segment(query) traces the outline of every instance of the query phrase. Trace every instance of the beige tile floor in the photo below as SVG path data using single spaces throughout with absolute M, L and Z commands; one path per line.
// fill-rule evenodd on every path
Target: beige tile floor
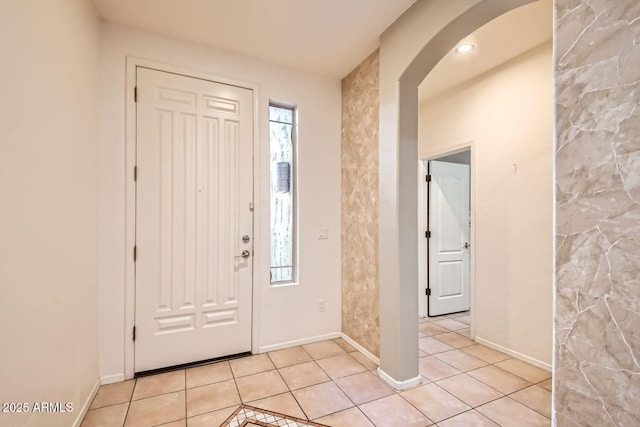
M 179 427 L 218 426 L 242 403 L 338 427 L 383 426 L 439 426 L 443 427 L 470 426 L 549 426 L 551 407 L 551 376 L 548 372 L 469 340 L 469 314 L 459 314 L 437 319 L 420 319 L 418 343 L 420 351 L 419 369 L 424 383 L 403 392 L 394 391 L 379 379 L 375 371 L 377 366 L 341 338 L 203 366 L 175 371 L 104 386 L 100 388 L 81 427 L 150 426 Z

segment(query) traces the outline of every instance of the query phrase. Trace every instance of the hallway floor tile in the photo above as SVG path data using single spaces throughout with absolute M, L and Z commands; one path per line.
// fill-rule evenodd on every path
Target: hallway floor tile
M 438 318 L 417 320 L 420 333 L 415 345 L 420 347 L 419 372 L 423 379 L 422 384 L 402 392 L 394 391 L 376 375 L 377 365 L 342 339 L 329 340 L 242 358 L 101 386 L 81 427 L 110 426 L 214 427 L 221 425 L 242 403 L 335 427 L 410 426 L 437 426 L 442 427 L 473 426 L 550 426 L 552 380 L 550 373 L 468 339 L 470 314 L 461 313 Z

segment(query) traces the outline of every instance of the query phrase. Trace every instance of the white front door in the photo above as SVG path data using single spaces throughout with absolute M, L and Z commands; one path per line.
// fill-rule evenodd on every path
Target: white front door
M 139 67 L 136 72 L 137 98 L 136 263 L 135 324 L 135 371 L 138 372 L 250 351 L 251 347 L 253 233 L 252 229 L 253 157 L 253 90 L 185 76 Z
M 429 161 L 429 172 L 431 179 L 429 186 L 429 206 L 428 210 L 430 235 L 429 241 L 428 292 L 428 316 L 434 316 L 469 310 L 470 304 L 469 259 L 469 238 L 470 234 L 469 221 L 470 206 L 469 191 L 469 165 L 434 161 Z

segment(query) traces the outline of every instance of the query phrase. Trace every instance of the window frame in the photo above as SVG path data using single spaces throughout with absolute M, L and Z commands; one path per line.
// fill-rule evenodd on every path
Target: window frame
M 272 196 L 271 189 L 271 159 L 269 155 L 269 174 L 270 178 L 269 183 L 269 221 L 270 239 L 269 244 L 270 252 L 269 256 L 270 272 L 270 277 L 269 284 L 273 287 L 297 285 L 299 282 L 299 266 L 298 241 L 299 237 L 298 228 L 298 128 L 298 105 L 280 101 L 269 100 L 268 107 L 280 108 L 292 111 L 291 144 L 292 148 L 291 161 L 292 159 L 290 191 L 292 199 L 292 274 L 290 280 L 274 281 L 271 278 L 271 263 L 272 231 L 271 216 L 273 212 L 271 210 L 271 200 Z M 268 112 L 268 117 L 269 129 L 272 122 L 276 123 L 289 124 L 284 122 L 272 121 Z M 271 153 L 271 133 L 269 130 L 269 153 Z

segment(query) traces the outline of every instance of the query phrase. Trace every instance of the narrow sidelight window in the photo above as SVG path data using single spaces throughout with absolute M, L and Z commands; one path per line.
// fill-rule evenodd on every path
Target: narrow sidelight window
M 270 188 L 271 210 L 271 250 L 270 279 L 272 284 L 290 283 L 296 281 L 296 225 L 295 221 L 296 203 L 296 160 L 296 112 L 294 108 L 284 106 L 276 104 L 270 104 L 269 110 L 270 138 Z

